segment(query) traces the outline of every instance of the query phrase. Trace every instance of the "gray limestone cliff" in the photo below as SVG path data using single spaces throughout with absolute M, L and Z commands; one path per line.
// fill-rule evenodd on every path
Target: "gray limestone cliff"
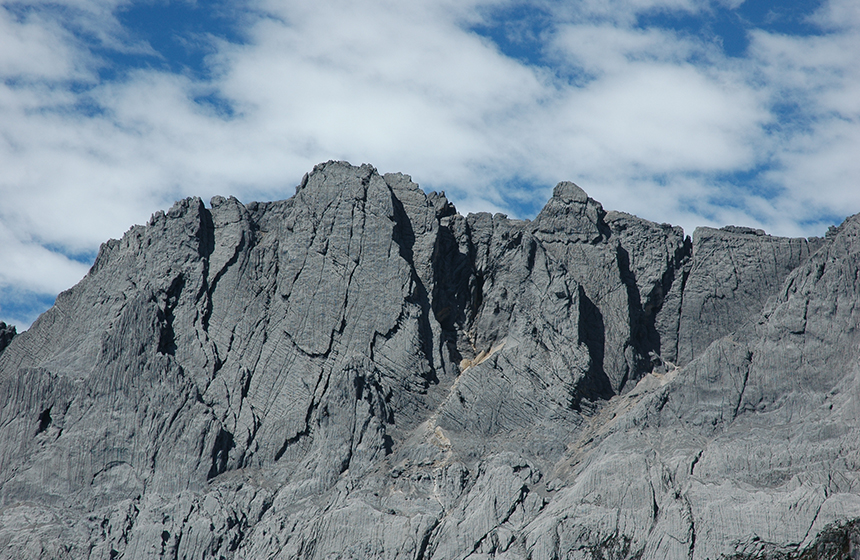
M 333 162 L 316 166 L 287 201 L 243 204 L 234 199 L 187 199 L 103 245 L 89 274 L 26 331 L 0 345 L 0 558 L 426 559 L 576 559 L 859 558 L 860 554 L 860 284 L 860 216 L 851 217 L 825 239 L 787 239 L 744 228 L 698 229 L 690 240 L 680 228 L 606 210 L 573 183 L 561 183 L 533 222 L 486 214 L 460 215 L 441 193 L 424 194 L 405 174 L 379 175 L 373 167 Z

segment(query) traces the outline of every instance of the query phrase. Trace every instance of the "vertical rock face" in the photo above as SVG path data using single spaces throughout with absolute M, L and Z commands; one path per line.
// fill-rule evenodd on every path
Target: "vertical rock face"
M 234 199 L 187 199 L 103 246 L 89 274 L 22 335 L 0 324 L 0 558 L 698 558 L 836 557 L 857 541 L 860 515 L 860 385 L 857 366 L 859 220 L 852 217 L 825 240 L 780 239 L 742 228 L 698 229 L 692 241 L 679 228 L 605 210 L 573 183 L 560 183 L 543 211 L 531 222 L 484 214 L 460 216 L 442 194 L 426 195 L 406 176 L 332 161 L 314 168 L 287 201 L 243 204 Z
M 704 351 L 711 342 L 736 330 L 762 309 L 768 297 L 775 294 L 787 276 L 813 253 L 823 243 L 822 239 L 782 238 L 767 235 L 761 230 L 731 226 L 721 229 L 697 228 L 693 235 L 693 251 L 696 257 L 687 274 L 680 317 L 678 344 L 675 358 L 680 363 L 687 363 Z

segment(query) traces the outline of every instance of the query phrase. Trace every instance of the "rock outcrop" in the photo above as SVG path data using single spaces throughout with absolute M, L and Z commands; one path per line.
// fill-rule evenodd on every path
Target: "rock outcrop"
M 243 204 L 234 199 L 187 199 L 103 245 L 88 275 L 0 353 L 0 558 L 320 558 L 440 559 L 681 558 L 857 558 L 860 539 L 860 314 L 860 216 L 851 217 L 825 239 L 786 239 L 743 228 L 697 229 L 691 241 L 680 228 L 606 210 L 573 183 L 561 183 L 535 221 L 485 214 L 460 215 L 441 193 L 424 194 L 407 176 L 332 161 L 315 167 L 288 201 Z

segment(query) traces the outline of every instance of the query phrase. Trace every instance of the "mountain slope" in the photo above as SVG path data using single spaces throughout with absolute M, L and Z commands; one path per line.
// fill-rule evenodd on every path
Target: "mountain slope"
M 103 246 L 89 274 L 0 354 L 0 555 L 10 558 L 715 558 L 734 555 L 751 558 L 838 554 L 858 538 L 860 457 L 857 316 L 860 217 L 850 218 L 826 239 L 786 239 L 743 228 L 698 229 L 690 241 L 680 229 L 605 210 L 573 183 L 560 183 L 543 211 L 530 223 L 487 214 L 460 216 L 442 194 L 424 194 L 407 176 L 332 161 L 315 167 L 288 201 L 242 204 L 234 199 L 187 199 Z

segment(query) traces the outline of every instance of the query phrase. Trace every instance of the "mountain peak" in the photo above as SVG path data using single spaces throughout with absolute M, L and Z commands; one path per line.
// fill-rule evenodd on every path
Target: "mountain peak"
M 11 339 L 0 357 L 0 558 L 509 558 L 768 558 L 803 554 L 860 536 L 860 476 L 850 459 L 860 453 L 856 357 L 860 346 L 857 223 L 847 222 L 826 239 L 779 238 L 739 227 L 701 231 L 691 241 L 680 228 L 606 210 L 572 182 L 561 183 L 533 223 L 483 213 L 461 216 L 441 193 L 425 194 L 406 174 L 380 174 L 371 166 L 328 161 L 313 168 L 289 200 L 244 204 L 234 198 L 185 199 L 102 247 L 94 268 L 27 331 Z
M 589 198 L 585 191 L 573 182 L 564 181 L 558 183 L 554 188 L 552 197 L 568 203 L 575 202 L 582 203 L 586 203 Z

